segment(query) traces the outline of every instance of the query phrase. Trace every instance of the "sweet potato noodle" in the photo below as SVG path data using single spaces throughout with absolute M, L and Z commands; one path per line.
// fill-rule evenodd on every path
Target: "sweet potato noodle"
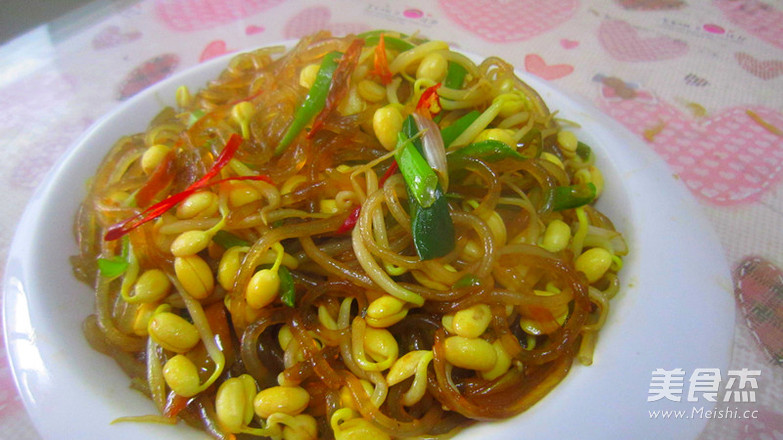
M 561 381 L 575 361 L 591 365 L 594 344 L 620 284 L 617 275 L 628 248 L 610 220 L 592 206 L 604 187 L 590 147 L 577 139 L 569 121 L 558 120 L 535 91 L 515 76 L 511 65 L 496 57 L 477 64 L 441 42 L 386 31 L 338 38 L 323 32 L 301 39 L 290 51 L 276 46 L 236 55 L 219 77 L 194 94 L 182 86 L 176 94 L 177 107 L 161 110 L 145 132 L 122 137 L 111 149 L 92 180 L 74 226 L 81 253 L 71 258 L 76 276 L 94 288 L 96 309 L 84 322 L 85 335 L 94 348 L 113 357 L 131 378 L 131 386 L 151 398 L 160 414 L 128 416 L 118 420 L 176 423 L 179 418 L 217 438 L 271 437 L 277 439 L 431 438 L 451 435 L 478 421 L 509 418 L 531 407 Z

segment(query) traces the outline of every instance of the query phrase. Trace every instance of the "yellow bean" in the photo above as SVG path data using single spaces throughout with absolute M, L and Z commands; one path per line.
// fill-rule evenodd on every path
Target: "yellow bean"
M 584 183 L 593 183 L 596 188 L 596 196 L 598 196 L 602 193 L 604 186 L 604 180 L 602 172 L 596 167 L 591 165 L 590 167 L 580 169 L 574 173 L 573 180 L 575 184 Z
M 186 219 L 198 217 L 209 217 L 215 214 L 218 210 L 218 196 L 210 191 L 199 191 L 189 196 L 181 203 L 177 206 L 176 213 L 177 218 L 182 219 Z
M 222 257 L 218 267 L 217 279 L 219 283 L 225 290 L 229 291 L 233 289 L 234 283 L 242 261 L 244 254 L 247 250 L 247 247 L 235 246 L 225 251 Z
M 427 55 L 422 59 L 417 69 L 416 74 L 416 79 L 428 79 L 434 82 L 441 82 L 446 75 L 448 66 L 446 59 L 439 53 L 435 52 Z
M 596 197 L 602 194 L 604 187 L 604 178 L 602 173 L 600 169 L 592 165 L 588 167 L 589 172 L 590 171 L 592 183 L 596 186 Z
M 524 318 L 519 320 L 519 325 L 522 330 L 529 335 L 538 336 L 544 333 L 540 327 L 540 323 L 534 319 Z
M 352 393 L 347 386 L 343 386 L 340 390 L 340 406 L 344 408 L 348 408 L 353 410 L 357 410 Z M 374 386 L 368 380 L 364 379 L 360 379 L 360 383 L 368 396 L 372 395 L 374 391 Z
M 200 340 L 199 334 L 195 326 L 180 316 L 170 312 L 161 312 L 156 314 L 149 320 L 148 327 L 148 333 L 153 340 L 164 348 L 171 351 L 179 353 L 185 353 L 194 347 Z
M 498 212 L 492 210 L 492 213 L 484 219 L 487 223 L 494 238 L 498 245 L 502 245 L 506 244 L 507 238 L 507 232 L 504 221 Z
M 244 424 L 248 425 L 252 420 L 255 414 L 253 402 L 258 390 L 258 386 L 254 378 L 248 374 L 243 374 L 238 377 L 242 383 L 244 387 L 246 403 L 244 409 Z
M 561 220 L 555 219 L 550 222 L 546 229 L 540 246 L 551 252 L 557 252 L 561 251 L 567 247 L 571 237 L 571 231 L 569 226 Z
M 274 386 L 260 391 L 254 398 L 254 405 L 255 413 L 260 417 L 266 419 L 272 414 L 277 413 L 282 413 L 290 415 L 295 415 L 299 414 L 307 408 L 310 400 L 310 396 L 305 389 L 298 387 Z
M 486 129 L 479 133 L 479 135 L 472 141 L 477 142 L 488 140 L 494 140 L 502 142 L 512 147 L 516 148 L 517 143 L 514 139 L 513 134 L 514 134 L 513 130 L 507 129 L 493 128 L 489 128 L 491 129 Z
M 496 379 L 507 372 L 512 363 L 512 359 L 505 350 L 500 340 L 495 340 L 492 345 L 496 353 L 496 362 L 491 370 L 481 372 L 482 377 L 487 380 L 492 380 Z
M 385 294 L 371 302 L 367 309 L 366 320 L 369 325 L 376 328 L 386 328 L 404 319 L 408 312 L 405 306 L 405 302 L 391 295 Z
M 247 124 L 254 114 L 255 113 L 255 109 L 252 103 L 248 101 L 243 101 L 234 105 L 231 110 L 231 116 L 236 122 L 240 124 Z
M 444 345 L 446 360 L 457 367 L 481 371 L 488 371 L 492 369 L 498 359 L 494 348 L 490 343 L 485 340 L 477 338 L 467 338 L 460 336 L 453 336 L 446 339 Z
M 277 297 L 280 284 L 280 279 L 278 273 L 269 269 L 262 269 L 254 274 L 251 278 L 246 288 L 245 295 L 246 300 L 249 306 L 256 309 L 260 309 L 274 301 Z
M 108 197 L 108 202 L 115 205 L 124 205 L 130 196 L 129 192 L 123 191 L 118 190 L 116 191 L 112 191 Z
M 299 84 L 306 89 L 310 89 L 314 83 L 318 72 L 320 67 L 319 64 L 311 64 L 304 67 L 300 72 L 299 80 Z
M 141 167 L 146 174 L 152 174 L 170 150 L 168 146 L 161 144 L 155 144 L 146 149 L 141 158 Z
M 395 385 L 414 375 L 421 362 L 429 362 L 432 358 L 432 351 L 428 350 L 416 350 L 407 353 L 398 359 L 391 367 L 386 377 L 389 386 Z
M 458 311 L 454 315 L 452 325 L 456 334 L 467 338 L 475 338 L 481 335 L 488 327 L 492 318 L 491 308 L 485 304 L 476 304 L 466 309 Z
M 238 378 L 229 378 L 219 386 L 215 399 L 215 404 L 216 416 L 222 427 L 232 433 L 239 433 L 245 423 L 245 411 L 248 401 L 245 392 L 246 390 L 244 382 Z
M 257 189 L 250 185 L 239 182 L 235 182 L 231 186 L 228 197 L 230 206 L 236 208 L 246 205 L 261 199 L 261 194 Z
M 403 123 L 403 118 L 399 110 L 394 105 L 387 105 L 376 110 L 373 116 L 373 129 L 376 137 L 386 150 L 392 151 L 396 148 L 397 140 L 397 134 L 401 131 Z
M 398 345 L 393 335 L 388 330 L 382 329 L 377 329 L 369 326 L 365 328 L 364 343 L 364 350 L 377 362 L 382 362 L 391 360 L 390 364 L 396 360 L 398 355 Z
M 447 291 L 451 287 L 439 281 L 434 280 L 425 272 L 421 270 L 412 270 L 410 273 L 414 276 L 415 280 L 420 284 L 431 289 L 443 291 Z
M 557 137 L 557 141 L 563 151 L 571 154 L 575 153 L 578 145 L 578 140 L 576 136 L 573 132 L 567 130 L 563 130 L 558 132 Z
M 150 269 L 143 272 L 134 285 L 134 301 L 148 303 L 152 303 L 160 301 L 166 297 L 171 287 L 171 283 L 167 275 L 162 271 L 158 269 Z
M 211 235 L 205 231 L 195 230 L 190 230 L 180 234 L 175 238 L 170 247 L 170 250 L 173 255 L 177 257 L 184 257 L 194 255 L 205 249 L 211 241 Z
M 447 332 L 451 334 L 455 334 L 455 329 L 454 331 L 453 323 L 454 315 L 452 314 L 443 315 L 443 316 L 441 320 L 441 323 L 443 327 Z
M 146 337 L 148 334 L 147 328 L 150 320 L 154 314 L 157 307 L 157 303 L 144 303 L 139 305 L 136 311 L 133 324 L 133 333 L 139 336 Z
M 361 97 L 370 102 L 379 102 L 386 98 L 386 88 L 382 85 L 372 80 L 365 79 L 359 82 L 358 86 L 358 92 Z
M 365 109 L 366 105 L 359 93 L 356 86 L 350 86 L 346 97 L 342 100 L 338 106 L 338 111 L 344 116 L 356 115 Z
M 605 249 L 596 247 L 585 251 L 575 260 L 575 268 L 585 274 L 589 282 L 592 283 L 600 279 L 606 272 L 612 264 L 612 254 Z
M 547 161 L 556 165 L 561 169 L 565 169 L 565 167 L 563 163 L 560 159 L 560 158 L 553 154 L 548 152 L 542 152 L 541 154 L 541 158 Z
M 278 342 L 282 350 L 286 350 L 288 346 L 293 339 L 294 338 L 289 326 L 287 325 L 283 325 L 278 332 Z
M 319 209 L 321 213 L 330 214 L 335 214 L 340 211 L 335 200 L 336 199 L 322 199 L 319 203 Z
M 185 356 L 178 354 L 167 361 L 163 369 L 163 373 L 164 379 L 170 388 L 177 394 L 184 397 L 191 397 L 197 394 L 200 390 L 200 379 L 195 365 Z
M 210 268 L 206 262 L 198 256 L 192 255 L 190 256 L 176 257 L 174 265 L 177 278 L 180 282 L 187 293 L 197 299 L 203 299 L 209 296 L 212 292 L 214 288 L 214 278 Z
M 499 117 L 506 118 L 521 112 L 526 109 L 526 101 L 520 95 L 516 94 L 511 94 L 502 104 L 499 113 Z
M 469 239 L 466 243 L 460 255 L 462 257 L 469 261 L 474 261 L 481 258 L 483 256 L 484 252 L 483 246 L 476 242 L 475 240 Z
M 390 436 L 370 422 L 360 417 L 358 417 L 336 424 L 333 419 L 332 425 L 335 436 L 335 440 L 391 440 Z
M 316 440 L 318 437 L 318 433 L 317 422 L 314 417 L 307 414 L 300 414 L 295 416 L 287 423 L 283 429 L 283 440 Z

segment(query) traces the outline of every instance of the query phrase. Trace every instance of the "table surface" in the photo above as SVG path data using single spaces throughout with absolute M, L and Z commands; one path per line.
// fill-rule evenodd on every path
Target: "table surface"
M 729 372 L 747 369 L 760 372 L 750 405 L 752 417 L 710 419 L 700 439 L 745 438 L 752 439 L 783 438 L 783 215 L 783 3 L 779 0 L 611 0 L 597 1 L 561 0 L 433 0 L 416 2 L 416 6 L 381 0 L 344 1 L 242 0 L 105 0 L 96 2 L 0 45 L 0 148 L 4 158 L 0 163 L 0 205 L 5 213 L 0 220 L 0 272 L 4 266 L 11 239 L 28 199 L 61 154 L 96 120 L 148 85 L 213 57 L 327 29 L 338 35 L 380 28 L 419 33 L 473 53 L 501 56 L 522 70 L 545 79 L 559 89 L 589 101 L 630 130 L 664 159 L 687 186 L 720 238 L 733 273 L 738 309 Z M 38 438 L 16 391 L 4 349 L 0 351 L 0 438 Z

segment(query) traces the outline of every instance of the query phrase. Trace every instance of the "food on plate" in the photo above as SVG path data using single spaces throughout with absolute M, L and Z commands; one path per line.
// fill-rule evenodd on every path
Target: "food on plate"
M 629 249 L 610 219 L 593 206 L 605 187 L 591 148 L 577 139 L 574 122 L 559 120 L 534 90 L 515 75 L 511 65 L 494 56 L 478 64 L 443 43 L 384 30 L 337 38 L 323 31 L 303 39 L 291 49 L 266 48 L 234 56 L 219 77 L 194 93 L 184 86 L 177 91 L 175 108 L 163 108 L 144 132 L 123 137 L 112 147 L 92 179 L 74 225 L 81 253 L 71 258 L 76 276 L 95 289 L 95 310 L 84 322 L 85 335 L 94 348 L 113 357 L 130 377 L 131 386 L 152 399 L 157 415 L 130 415 L 119 420 L 176 423 L 180 418 L 218 438 L 260 436 L 278 439 L 431 437 L 452 434 L 475 422 L 508 418 L 525 411 L 559 383 L 575 361 L 590 365 L 597 336 L 620 284 L 617 274 Z

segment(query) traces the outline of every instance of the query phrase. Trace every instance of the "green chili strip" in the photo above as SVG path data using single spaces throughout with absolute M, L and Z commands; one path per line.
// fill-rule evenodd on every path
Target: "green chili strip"
M 378 37 L 382 34 L 396 34 L 406 39 L 409 35 L 404 34 L 394 31 L 383 29 L 379 29 L 377 30 L 373 30 L 364 32 L 357 34 L 357 38 L 365 39 L 373 37 Z
M 281 265 L 278 270 L 278 274 L 280 279 L 280 297 L 282 302 L 289 307 L 295 307 L 295 288 L 294 281 L 290 272 L 286 267 Z
M 434 191 L 434 201 L 429 207 L 423 207 L 411 193 L 411 188 L 406 185 L 409 194 L 412 237 L 417 253 L 422 260 L 428 260 L 444 256 L 453 250 L 456 242 L 453 222 L 449 211 L 448 200 L 438 182 Z M 403 123 L 403 135 L 413 146 L 415 150 L 421 155 L 422 147 L 420 139 L 416 137 L 418 133 L 418 129 L 414 120 L 409 116 Z
M 386 48 L 396 50 L 402 52 L 412 49 L 416 46 L 415 45 L 405 40 L 384 34 L 384 43 Z M 380 43 L 380 35 L 381 34 L 364 38 L 366 46 L 374 46 Z
M 130 264 L 129 261 L 130 243 L 127 235 L 122 238 L 121 254 L 110 258 L 99 258 L 97 261 L 98 268 L 102 276 L 109 278 L 114 278 L 124 273 Z
M 322 61 L 315 80 L 302 104 L 298 107 L 293 119 L 286 132 L 275 151 L 275 154 L 281 154 L 293 141 L 297 136 L 305 127 L 324 107 L 331 84 L 333 74 L 339 63 L 338 59 L 343 55 L 339 52 L 334 51 L 325 55 Z
M 596 187 L 592 182 L 585 184 L 577 184 L 569 186 L 561 186 L 554 189 L 552 201 L 552 207 L 553 211 L 558 211 L 580 207 L 590 203 L 596 198 Z
M 441 134 L 444 143 L 444 147 L 448 148 L 452 142 L 460 136 L 481 114 L 478 110 L 473 110 L 455 121 L 450 125 L 441 130 Z
M 190 113 L 188 119 L 187 124 L 188 128 L 195 124 L 201 118 L 206 115 L 205 111 L 201 109 L 199 109 Z
M 458 165 L 467 157 L 473 157 L 490 162 L 495 162 L 505 159 L 526 160 L 527 158 L 508 145 L 500 141 L 494 140 L 486 140 L 468 145 L 453 152 L 448 155 L 449 162 Z
M 584 143 L 580 141 L 579 141 L 577 145 L 576 152 L 577 155 L 585 162 L 589 160 L 592 152 L 591 147 Z
M 214 242 L 226 249 L 237 246 L 249 246 L 250 244 L 246 241 L 235 235 L 227 231 L 223 230 L 219 230 L 212 238 Z
M 471 287 L 480 285 L 480 280 L 474 275 L 468 273 L 455 282 L 452 286 L 454 288 L 460 288 Z
M 414 200 L 411 205 L 411 224 L 413 240 L 417 253 L 422 260 L 428 260 L 444 256 L 453 250 L 455 245 L 455 232 L 453 223 L 450 215 L 447 198 L 443 194 L 442 190 L 438 184 L 435 202 L 428 208 L 421 207 Z
M 462 89 L 467 70 L 460 64 L 449 60 L 446 77 L 444 81 L 444 86 L 448 88 L 455 89 Z
M 435 200 L 435 190 L 438 183 L 438 179 L 437 175 L 413 143 L 402 133 L 398 133 L 398 147 L 395 157 L 408 188 L 418 203 L 425 208 L 431 206 Z

